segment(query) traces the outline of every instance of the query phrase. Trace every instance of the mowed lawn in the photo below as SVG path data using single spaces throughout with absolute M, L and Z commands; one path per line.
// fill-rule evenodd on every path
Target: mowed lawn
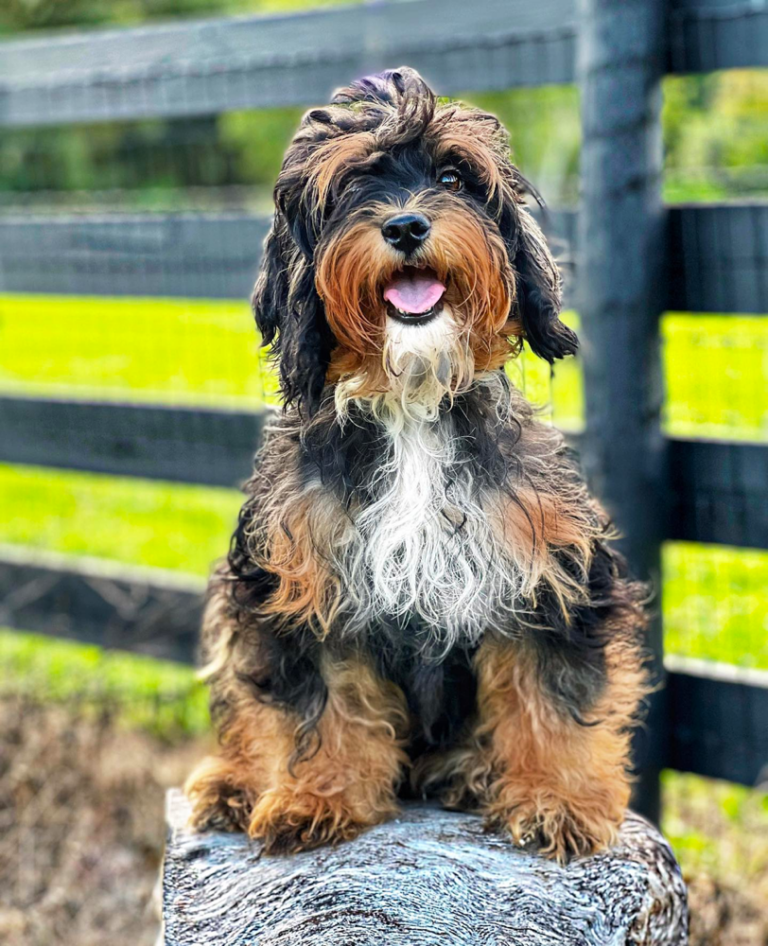
M 225 301 L 26 297 L 0 296 L 0 392 L 183 404 L 257 406 L 275 401 L 275 377 L 255 334 L 247 304 Z M 236 491 L 42 469 L 0 465 L 0 495 L 7 513 L 0 522 L 0 541 L 206 575 L 212 561 L 225 551 L 240 499 Z M 662 328 L 668 398 L 665 425 L 673 435 L 768 441 L 768 320 L 758 317 L 666 315 Z M 768 668 L 768 553 L 675 543 L 664 548 L 663 601 L 667 648 L 672 653 Z M 577 361 L 565 362 L 552 375 L 548 366 L 527 354 L 510 368 L 512 377 L 555 423 L 577 430 L 583 417 L 581 378 Z M 578 326 L 578 318 L 571 312 L 566 319 Z

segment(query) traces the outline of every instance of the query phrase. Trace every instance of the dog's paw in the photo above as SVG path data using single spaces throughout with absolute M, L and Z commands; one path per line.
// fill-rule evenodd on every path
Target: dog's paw
M 256 795 L 238 783 L 232 772 L 226 765 L 216 758 L 204 759 L 186 782 L 184 789 L 192 807 L 190 823 L 195 830 L 241 831 L 247 832 Z
M 254 808 L 248 828 L 248 835 L 263 842 L 265 852 L 270 854 L 291 853 L 351 839 L 373 823 L 360 817 L 345 800 L 344 795 L 322 796 L 292 791 L 288 789 L 275 789 L 264 793 Z
M 198 831 L 208 830 L 231 832 L 246 832 L 250 819 L 252 804 L 246 792 L 236 789 L 223 791 L 217 795 L 197 800 L 193 805 L 191 824 Z
M 578 804 L 551 796 L 540 796 L 533 800 L 521 800 L 513 804 L 495 805 L 486 814 L 486 826 L 489 830 L 506 831 L 516 845 L 554 859 L 563 864 L 573 857 L 589 855 L 609 847 L 616 842 L 621 818 L 599 813 L 591 808 L 580 809 Z

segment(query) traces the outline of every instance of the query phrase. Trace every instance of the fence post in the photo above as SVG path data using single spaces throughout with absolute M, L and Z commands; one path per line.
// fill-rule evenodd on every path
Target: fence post
M 661 82 L 664 66 L 664 0 L 579 0 L 580 25 L 578 68 L 582 100 L 581 210 L 579 221 L 579 307 L 581 312 L 586 414 L 583 463 L 592 487 L 604 502 L 622 534 L 621 545 L 635 575 L 654 582 L 654 612 L 660 612 L 660 544 L 663 521 L 665 451 L 660 426 L 662 392 L 658 318 L 663 304 L 665 217 L 662 199 Z M 658 776 L 664 749 L 663 692 L 652 700 L 648 728 L 637 740 L 635 758 L 640 776 L 634 801 L 635 808 L 657 821 L 660 804 Z M 648 644 L 661 674 L 662 648 L 661 622 L 657 616 L 650 627 Z

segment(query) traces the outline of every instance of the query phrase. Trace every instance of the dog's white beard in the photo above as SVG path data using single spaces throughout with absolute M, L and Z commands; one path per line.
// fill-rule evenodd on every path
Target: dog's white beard
M 389 403 L 389 415 L 401 413 L 404 418 L 423 421 L 436 419 L 444 397 L 465 389 L 472 379 L 474 363 L 465 333 L 460 332 L 452 312 L 446 307 L 438 316 L 425 325 L 407 325 L 391 319 L 387 319 L 387 330 L 383 356 L 385 369 L 390 380 L 391 390 L 384 400 Z M 399 403 L 396 408 L 393 403 L 396 398 Z
M 470 465 L 457 462 L 457 443 L 450 411 L 438 419 L 435 386 L 442 383 L 437 373 L 423 376 L 410 366 L 421 354 L 408 351 L 404 343 L 398 353 L 406 370 L 399 377 L 406 382 L 400 391 L 366 406 L 380 422 L 388 449 L 369 489 L 374 501 L 353 513 L 354 526 L 339 551 L 337 567 L 343 576 L 354 609 L 349 631 L 364 631 L 371 622 L 386 617 L 403 622 L 413 615 L 429 630 L 425 646 L 446 650 L 458 642 L 476 642 L 503 612 L 513 607 L 525 584 L 525 568 L 510 560 L 491 521 L 500 498 L 478 493 Z M 490 378 L 475 383 L 488 385 L 487 396 L 501 396 L 499 383 Z M 413 395 L 426 393 L 423 401 Z
M 465 332 L 460 330 L 451 310 L 446 307 L 439 315 L 424 325 L 406 325 L 388 317 L 382 355 L 382 361 L 388 380 L 388 391 L 362 399 L 358 393 L 366 382 L 363 377 L 353 376 L 342 380 L 336 385 L 335 400 L 337 413 L 342 421 L 346 418 L 351 403 L 364 401 L 374 416 L 397 414 L 416 420 L 431 420 L 438 417 L 440 406 L 446 395 L 450 397 L 471 385 L 474 371 L 474 358 Z

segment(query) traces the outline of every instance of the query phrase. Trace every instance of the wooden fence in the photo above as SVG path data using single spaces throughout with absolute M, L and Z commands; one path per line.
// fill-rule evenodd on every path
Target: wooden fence
M 663 206 L 661 196 L 660 85 L 663 74 L 768 65 L 768 3 L 727 0 L 418 0 L 407 3 L 381 2 L 273 18 L 235 18 L 0 43 L 0 127 L 211 115 L 228 110 L 325 102 L 330 90 L 357 75 L 405 62 L 420 70 L 442 94 L 579 81 L 582 93 L 582 200 L 579 213 L 553 213 L 554 228 L 570 245 L 569 294 L 582 314 L 587 427 L 579 443 L 589 477 L 627 535 L 624 545 L 638 572 L 658 578 L 660 542 L 669 538 L 768 549 L 768 446 L 663 438 L 660 428 L 659 317 L 662 311 L 768 313 L 768 205 Z M 194 214 L 6 216 L 0 219 L 0 292 L 245 298 L 251 290 L 266 219 L 231 214 Z M 247 475 L 261 420 L 253 413 L 3 395 L 0 399 L 0 461 L 221 486 L 234 486 Z M 0 548 L 0 623 L 183 660 L 193 659 L 201 587 L 171 574 L 41 554 Z M 753 784 L 768 760 L 768 674 L 744 674 L 725 666 L 675 659 L 652 713 L 650 735 L 638 749 L 643 776 L 638 804 L 652 816 L 658 813 L 658 769 L 663 766 Z M 650 639 L 661 668 L 661 628 L 656 626 Z

